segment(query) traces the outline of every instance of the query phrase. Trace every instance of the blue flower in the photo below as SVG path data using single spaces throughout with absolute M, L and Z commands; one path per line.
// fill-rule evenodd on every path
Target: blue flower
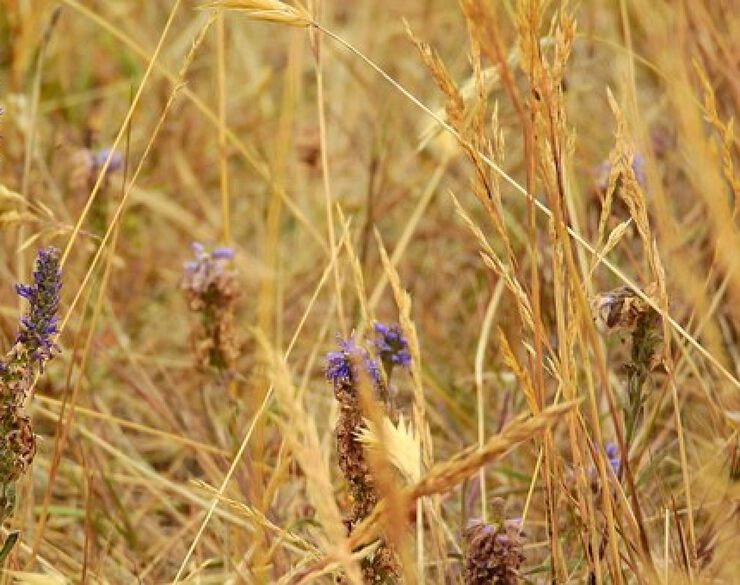
M 16 342 L 22 344 L 32 359 L 42 366 L 44 362 L 51 358 L 58 348 L 52 339 L 59 331 L 58 325 L 59 321 L 57 314 L 60 299 L 61 281 L 60 254 L 54 246 L 39 251 L 34 272 L 34 284 L 30 285 L 22 284 L 16 284 L 16 293 L 29 302 L 29 310 L 21 319 Z
M 103 148 L 96 152 L 92 156 L 94 169 L 97 171 L 101 169 L 111 152 L 111 148 Z M 114 150 L 106 173 L 114 173 L 120 171 L 123 167 L 123 156 L 118 152 Z
M 618 481 L 620 481 L 620 474 L 622 463 L 618 445 L 610 441 L 604 442 L 604 451 L 607 461 Z M 595 493 L 599 491 L 601 487 L 600 475 L 598 469 L 594 463 L 589 468 L 589 472 L 591 488 Z M 607 480 L 610 475 L 607 469 Z
M 374 328 L 376 335 L 374 341 L 375 350 L 386 368 L 386 370 L 390 370 L 394 365 L 399 365 L 408 369 L 411 367 L 411 356 L 409 350 L 408 342 L 399 325 L 385 325 L 376 321 Z
M 351 385 L 357 382 L 359 375 L 357 368 L 357 362 L 362 363 L 366 373 L 370 378 L 375 386 L 381 386 L 382 380 L 378 363 L 370 357 L 365 349 L 357 346 L 354 336 L 344 339 L 338 335 L 339 351 L 329 352 L 326 357 L 325 377 L 333 383 L 335 387 L 342 385 Z
M 605 445 L 605 452 L 607 456 L 609 462 L 614 472 L 618 477 L 621 467 L 621 460 L 618 446 L 612 442 L 607 442 Z

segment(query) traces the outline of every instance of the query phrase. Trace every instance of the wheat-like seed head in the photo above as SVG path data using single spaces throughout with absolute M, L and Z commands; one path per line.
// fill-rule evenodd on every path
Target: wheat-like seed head
M 569 402 L 546 408 L 536 415 L 527 418 L 523 417 L 508 424 L 502 432 L 488 439 L 482 447 L 477 449 L 465 449 L 447 461 L 434 466 L 427 474 L 410 492 L 410 497 L 414 499 L 424 496 L 443 492 L 457 485 L 474 474 L 483 466 L 522 443 L 534 437 L 540 432 L 551 426 L 576 406 L 577 402 Z
M 310 15 L 304 8 L 291 6 L 278 0 L 216 0 L 206 3 L 201 7 L 229 10 L 235 10 L 245 12 L 248 17 L 254 20 L 268 21 L 295 27 L 306 27 L 311 25 L 313 21 Z

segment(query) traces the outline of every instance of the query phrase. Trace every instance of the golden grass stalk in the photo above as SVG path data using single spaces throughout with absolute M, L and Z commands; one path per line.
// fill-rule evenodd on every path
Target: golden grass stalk
M 215 488 L 200 480 L 193 480 L 193 484 L 202 489 L 210 496 L 216 498 L 234 511 L 237 516 L 242 517 L 255 525 L 258 525 L 269 530 L 276 535 L 279 539 L 300 550 L 305 550 L 312 554 L 319 554 L 319 549 L 296 533 L 292 531 L 279 526 L 273 522 L 263 513 L 254 507 L 228 497 L 222 494 Z
M 460 452 L 447 461 L 434 466 L 429 472 L 410 492 L 409 496 L 413 499 L 428 495 L 443 493 L 475 474 L 480 468 L 506 453 L 518 445 L 536 436 L 542 431 L 549 428 L 576 406 L 577 401 L 574 401 L 547 408 L 537 415 L 528 418 L 520 417 L 506 426 L 502 432 L 488 439 L 482 448 L 471 447 Z

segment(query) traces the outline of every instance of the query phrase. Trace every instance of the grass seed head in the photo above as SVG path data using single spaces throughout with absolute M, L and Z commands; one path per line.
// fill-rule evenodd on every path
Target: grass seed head
M 313 21 L 309 13 L 303 7 L 294 7 L 277 0 L 217 0 L 203 4 L 201 8 L 212 8 L 244 12 L 248 17 L 254 20 L 270 22 L 297 27 L 306 27 L 311 25 Z

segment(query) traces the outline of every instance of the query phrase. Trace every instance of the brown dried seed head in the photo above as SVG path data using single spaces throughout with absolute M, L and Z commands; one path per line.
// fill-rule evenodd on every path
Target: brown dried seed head
M 634 330 L 640 318 L 651 312 L 652 308 L 631 289 L 627 285 L 599 295 L 592 302 L 596 325 L 600 332 L 607 334 L 622 330 L 630 331 Z
M 524 537 L 520 532 L 519 522 L 515 520 L 507 520 L 496 524 L 486 524 L 480 521 L 474 521 L 465 532 L 466 550 L 464 572 L 464 582 L 468 585 L 480 585 L 494 583 L 505 585 L 512 585 L 520 582 L 519 569 L 525 558 L 523 551 Z

